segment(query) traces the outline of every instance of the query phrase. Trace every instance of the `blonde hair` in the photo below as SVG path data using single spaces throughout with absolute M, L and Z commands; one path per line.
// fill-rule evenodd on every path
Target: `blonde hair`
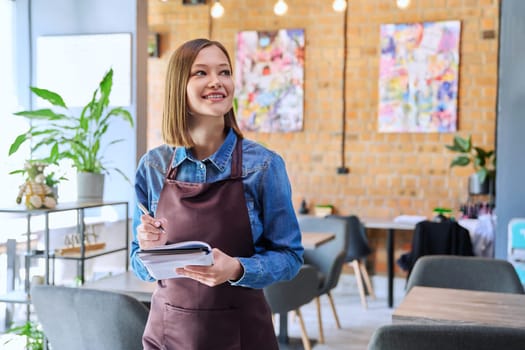
M 194 143 L 189 133 L 188 126 L 188 122 L 189 108 L 187 102 L 187 86 L 191 72 L 191 68 L 199 52 L 203 49 L 213 45 L 219 48 L 226 55 L 230 68 L 232 66 L 230 57 L 225 47 L 219 42 L 206 39 L 196 39 L 183 43 L 172 55 L 168 65 L 166 77 L 166 87 L 162 123 L 162 137 L 165 143 L 171 146 L 193 147 Z M 239 138 L 244 138 L 237 124 L 233 107 L 224 115 L 225 128 L 232 128 Z

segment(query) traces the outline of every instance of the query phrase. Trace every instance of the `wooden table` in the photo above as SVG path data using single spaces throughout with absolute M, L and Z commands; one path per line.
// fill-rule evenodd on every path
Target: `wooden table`
M 131 270 L 124 273 L 99 279 L 99 280 L 87 282 L 82 285 L 83 288 L 87 288 L 112 291 L 123 293 L 134 297 L 142 302 L 149 302 L 157 284 L 156 282 L 148 282 L 140 280 Z
M 323 244 L 335 238 L 335 234 L 331 233 L 317 232 L 302 232 L 302 244 L 305 249 L 314 249 Z
M 387 242 L 386 246 L 387 254 L 387 266 L 388 288 L 388 306 L 393 308 L 393 288 L 394 266 L 394 252 L 395 234 L 395 230 L 406 230 L 413 231 L 416 225 L 415 223 L 400 222 L 396 222 L 391 220 L 387 220 L 364 218 L 362 221 L 366 229 L 382 229 L 387 231 Z
M 486 292 L 452 289 L 423 287 L 417 286 L 412 288 L 403 301 L 395 310 L 392 316 L 393 323 L 444 324 L 456 324 L 485 325 L 518 328 L 525 328 L 525 295 L 521 294 Z

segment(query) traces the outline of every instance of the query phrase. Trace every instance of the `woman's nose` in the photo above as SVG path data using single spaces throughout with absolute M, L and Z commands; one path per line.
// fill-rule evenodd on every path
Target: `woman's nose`
M 212 76 L 212 78 L 209 83 L 209 86 L 212 88 L 217 88 L 221 86 L 222 86 L 222 84 L 218 76 Z

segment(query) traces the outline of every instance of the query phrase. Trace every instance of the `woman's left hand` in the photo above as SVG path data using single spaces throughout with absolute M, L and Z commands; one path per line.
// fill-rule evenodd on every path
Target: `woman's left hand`
M 243 269 L 238 259 L 230 256 L 216 248 L 212 248 L 212 252 L 214 260 L 214 265 L 210 266 L 205 266 L 189 265 L 182 268 L 177 268 L 176 271 L 178 274 L 195 280 L 211 287 L 219 285 L 227 281 L 231 280 L 233 281 L 239 279 L 243 273 Z

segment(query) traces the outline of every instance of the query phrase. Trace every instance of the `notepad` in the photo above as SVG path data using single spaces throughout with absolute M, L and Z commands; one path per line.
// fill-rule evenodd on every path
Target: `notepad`
M 189 265 L 209 266 L 213 265 L 213 256 L 210 245 L 201 241 L 186 241 L 157 247 L 148 249 L 143 249 L 138 252 L 138 256 L 141 260 L 151 276 L 157 280 L 184 277 L 176 273 L 175 269 Z

